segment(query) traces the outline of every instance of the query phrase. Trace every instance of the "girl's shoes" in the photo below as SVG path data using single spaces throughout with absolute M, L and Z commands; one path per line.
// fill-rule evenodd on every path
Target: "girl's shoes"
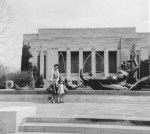
M 63 103 L 65 102 L 61 100 L 61 103 Z
M 60 104 L 60 100 L 58 98 L 58 104 Z

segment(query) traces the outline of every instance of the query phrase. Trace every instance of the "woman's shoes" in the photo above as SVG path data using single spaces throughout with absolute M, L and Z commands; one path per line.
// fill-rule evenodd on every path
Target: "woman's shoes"
M 50 102 L 54 104 L 56 102 L 50 97 L 48 99 L 52 101 Z

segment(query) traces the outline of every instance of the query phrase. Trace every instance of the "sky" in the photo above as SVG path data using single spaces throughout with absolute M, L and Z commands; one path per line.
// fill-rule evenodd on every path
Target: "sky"
M 11 44 L 12 49 L 10 55 L 12 54 L 10 61 L 7 55 L 0 58 L 6 64 L 15 68 L 20 68 L 21 62 L 21 54 L 23 38 L 22 38 L 24 33 L 32 34 L 38 32 L 38 28 L 93 28 L 126 27 L 136 27 L 137 32 L 150 32 L 149 18 L 150 16 L 149 11 L 150 13 L 150 4 L 149 0 L 6 0 L 11 18 L 12 22 L 11 21 L 12 33 L 12 39 L 9 44 L 7 49 L 7 47 L 2 48 L 3 45 L 0 46 L 4 51 L 7 51 Z M 4 55 L 4 52 L 0 54 Z

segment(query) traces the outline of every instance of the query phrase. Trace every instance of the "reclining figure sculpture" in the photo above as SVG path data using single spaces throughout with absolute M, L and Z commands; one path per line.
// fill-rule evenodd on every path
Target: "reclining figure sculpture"
M 130 82 L 129 78 L 132 79 L 130 78 L 134 79 L 133 77 L 135 72 L 137 71 L 139 67 L 137 61 L 135 57 L 135 52 L 133 55 L 133 59 L 122 63 L 121 66 L 121 70 L 118 71 L 117 75 L 113 76 L 104 77 L 100 78 L 86 78 L 86 80 L 83 76 L 82 69 L 80 71 L 80 77 L 83 81 L 83 84 L 86 85 L 90 86 L 92 89 L 97 90 L 140 90 L 146 85 L 150 85 L 150 76 L 145 77 L 138 81 L 134 80 L 135 81 L 134 85 L 132 82 L 132 86 L 130 83 L 126 83 L 122 85 L 120 83 L 126 80 L 129 82 Z M 135 67 L 132 69 L 130 68 L 129 63 L 129 62 L 133 62 Z M 134 46 L 133 44 L 133 52 L 134 50 L 135 44 Z
M 135 91 L 140 90 L 146 85 L 150 85 L 150 76 L 147 76 L 141 79 L 134 84 L 133 85 L 127 84 L 127 83 L 123 85 L 117 84 L 108 84 L 110 81 L 115 83 L 116 80 L 112 78 L 114 77 L 98 78 L 93 79 L 95 78 L 88 79 L 85 79 L 82 74 L 82 68 L 80 71 L 80 77 L 83 81 L 83 84 L 86 85 L 90 86 L 93 90 L 130 90 Z M 102 83 L 106 83 L 107 84 L 102 84 Z

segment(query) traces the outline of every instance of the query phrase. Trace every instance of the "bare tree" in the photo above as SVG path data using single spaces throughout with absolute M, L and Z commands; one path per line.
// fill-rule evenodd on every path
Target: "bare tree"
M 15 61 L 15 57 L 19 55 L 18 54 L 17 52 L 19 48 L 18 46 L 18 42 L 20 39 L 21 38 L 17 35 L 16 34 L 14 28 L 13 15 L 10 10 L 9 6 L 6 1 L 7 0 L 0 0 L 0 63 L 2 64 L 6 64 L 6 66 L 13 62 L 14 61 Z M 15 62 L 13 63 L 15 66 Z M 21 46 L 20 47 L 21 49 Z

